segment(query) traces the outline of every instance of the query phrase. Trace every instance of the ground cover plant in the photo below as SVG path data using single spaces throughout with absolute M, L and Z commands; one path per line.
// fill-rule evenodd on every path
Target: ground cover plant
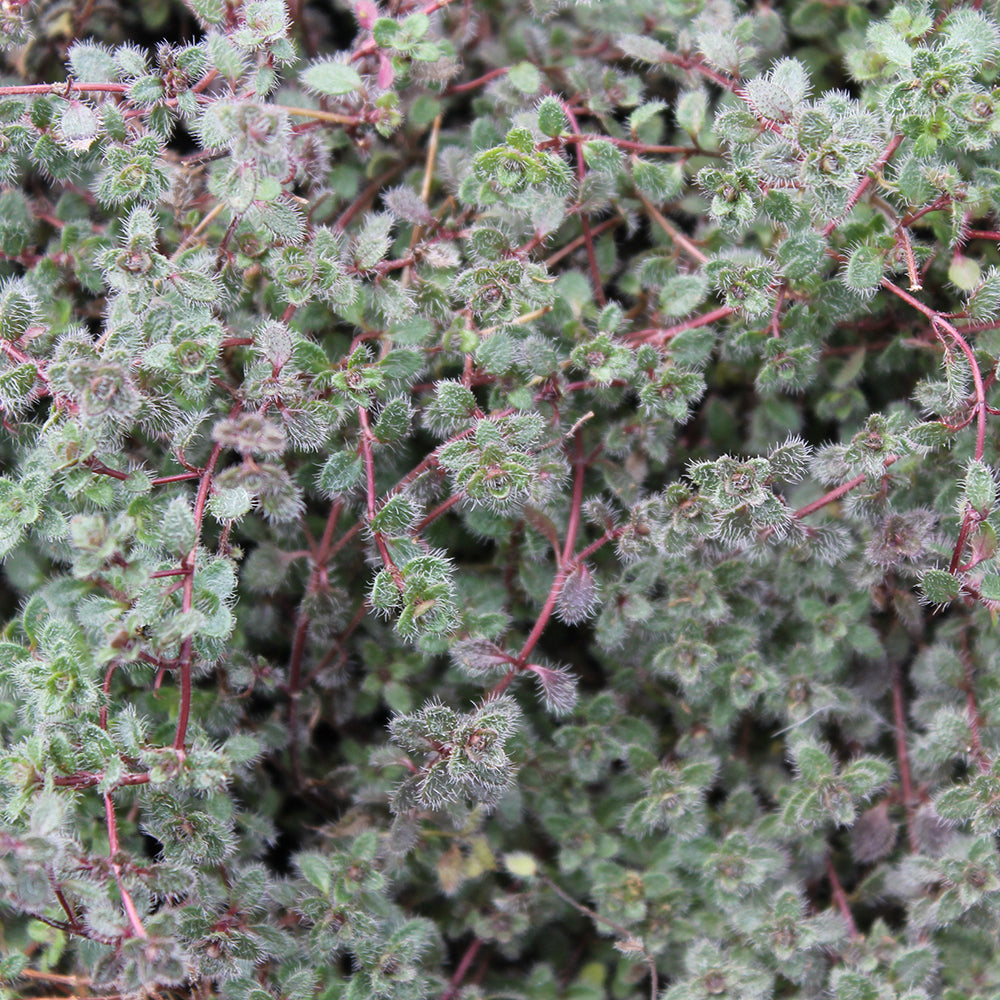
M 0 997 L 378 998 L 988 1000 L 1000 992 L 1000 713 L 996 480 L 1000 338 L 998 4 L 683 0 L 350 0 L 200 0 L 135 3 L 2 0 L 0 101 L 0 605 Z

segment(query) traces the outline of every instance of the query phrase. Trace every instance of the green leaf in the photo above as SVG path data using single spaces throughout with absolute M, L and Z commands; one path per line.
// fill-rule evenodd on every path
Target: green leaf
M 194 548 L 197 540 L 197 530 L 193 514 L 187 502 L 180 498 L 176 498 L 168 504 L 161 523 L 160 532 L 164 546 L 174 555 L 185 556 Z
M 302 85 L 317 93 L 334 96 L 345 95 L 362 89 L 363 82 L 358 72 L 353 67 L 346 63 L 329 59 L 311 63 L 300 75 Z
M 983 516 L 987 515 L 996 503 L 997 490 L 995 478 L 991 470 L 982 461 L 972 460 L 966 467 L 964 487 L 966 501 L 972 508 Z
M 530 96 L 536 94 L 541 87 L 542 77 L 536 66 L 523 60 L 509 68 L 507 78 L 514 87 L 522 93 Z
M 317 484 L 320 490 L 331 499 L 335 498 L 351 491 L 360 483 L 364 472 L 363 462 L 360 456 L 351 452 L 334 452 L 324 464 L 317 478 Z
M 374 41 L 381 48 L 393 48 L 401 31 L 401 25 L 394 20 L 387 18 L 378 18 L 374 23 L 372 30 Z
M 37 299 L 25 281 L 19 278 L 7 278 L 0 285 L 0 338 L 11 341 L 19 339 L 36 320 L 39 315 Z
M 867 296 L 873 293 L 879 285 L 883 276 L 885 265 L 883 255 L 876 249 L 866 245 L 861 245 L 850 252 L 847 265 L 842 278 L 849 289 L 862 295 Z
M 952 257 L 948 270 L 948 278 L 960 290 L 970 292 L 976 289 L 981 283 L 981 270 L 978 263 L 973 259 L 957 253 Z
M 304 879 L 317 889 L 325 896 L 329 895 L 332 887 L 332 876 L 330 868 L 330 857 L 314 852 L 302 852 L 295 855 L 294 860 L 295 865 Z
M 508 871 L 517 878 L 530 879 L 538 873 L 538 864 L 533 855 L 522 851 L 512 851 L 503 855 L 503 862 Z
M 211 496 L 208 503 L 208 510 L 217 521 L 224 522 L 229 522 L 240 519 L 252 508 L 252 498 L 249 492 L 242 487 L 236 487 L 227 489 L 221 489 Z
M 944 570 L 932 569 L 925 572 L 921 581 L 921 586 L 924 597 L 930 603 L 936 605 L 945 605 L 958 598 L 961 588 L 961 582 L 956 576 Z
M 569 121 L 559 100 L 551 96 L 546 96 L 540 102 L 537 109 L 539 128 L 544 135 L 555 138 L 563 134 L 569 127 Z

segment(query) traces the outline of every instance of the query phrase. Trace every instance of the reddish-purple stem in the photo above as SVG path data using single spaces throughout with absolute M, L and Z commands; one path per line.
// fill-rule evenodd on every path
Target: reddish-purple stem
M 121 875 L 121 865 L 116 859 L 120 849 L 115 811 L 113 801 L 110 793 L 104 793 L 103 797 L 105 808 L 107 830 L 109 842 L 109 857 L 111 861 L 111 867 L 117 883 L 125 911 L 132 929 L 132 936 L 145 939 L 148 935 L 143 924 L 133 901 L 123 882 Z
M 452 1000 L 460 994 L 461 985 L 478 953 L 483 943 L 479 937 L 475 937 L 466 950 L 449 983 L 448 987 L 441 996 L 439 1000 Z
M 361 429 L 361 444 L 366 476 L 366 493 L 367 515 L 370 524 L 376 516 L 376 496 L 374 476 L 374 464 L 372 450 L 372 441 L 374 436 L 371 430 L 366 408 L 359 405 L 358 410 Z M 404 586 L 403 576 L 392 558 L 382 533 L 373 530 L 373 537 L 384 566 L 389 571 L 398 590 L 402 593 Z
M 414 526 L 411 533 L 415 535 L 419 534 L 423 529 L 462 500 L 462 494 L 453 494 L 431 511 Z
M 55 777 L 52 782 L 56 787 L 87 788 L 96 786 L 103 780 L 104 775 L 100 773 L 84 772 L 78 772 L 72 775 Z M 115 780 L 115 787 L 138 785 L 149 783 L 150 777 L 148 773 L 127 774 Z
M 868 474 L 860 474 L 849 481 L 828 492 L 818 499 L 796 510 L 792 516 L 797 519 L 803 518 L 826 505 L 835 501 L 866 481 Z M 898 460 L 898 456 L 892 455 L 886 458 L 884 462 L 886 469 Z
M 897 760 L 900 776 L 900 784 L 904 810 L 907 821 L 907 834 L 909 847 L 912 853 L 919 853 L 919 848 L 913 827 L 912 818 L 915 801 L 910 768 L 907 743 L 907 727 L 901 671 L 897 662 L 892 664 L 892 697 Z
M 583 454 L 580 430 L 575 433 L 574 484 L 566 536 L 562 552 L 556 551 L 558 569 L 547 597 L 532 629 L 509 671 L 491 690 L 489 697 L 495 697 L 502 693 L 525 666 L 528 658 L 547 626 L 571 568 L 586 558 L 583 553 L 574 559 L 573 555 L 581 516 L 584 476 L 588 463 Z M 584 552 L 589 554 L 589 547 Z
M 200 477 L 199 472 L 186 472 L 158 478 L 152 481 L 153 486 L 165 485 L 178 482 L 189 481 Z
M 967 712 L 969 717 L 970 737 L 970 745 L 980 773 L 987 773 L 990 769 L 990 762 L 982 743 L 980 714 L 975 694 L 972 660 L 968 646 L 968 633 L 963 630 L 961 640 L 961 658 L 963 662 Z
M 599 268 L 596 257 L 590 223 L 585 211 L 581 208 L 579 215 L 586 247 L 591 279 L 596 300 L 602 308 L 606 303 Z M 582 145 L 577 143 L 575 150 L 578 181 L 582 187 L 586 170 Z M 575 114 L 566 102 L 561 102 L 575 136 L 580 137 L 581 133 Z
M 506 75 L 509 71 L 509 67 L 500 67 L 492 70 L 475 79 L 463 83 L 450 86 L 444 91 L 444 96 L 448 96 L 463 93 L 477 89 L 493 80 Z
M 200 536 L 204 513 L 215 468 L 223 447 L 217 443 L 213 447 L 206 465 L 202 472 L 193 512 L 196 534 L 196 542 L 183 561 L 185 572 L 182 593 L 182 612 L 190 612 L 193 608 L 193 594 L 197 549 L 197 540 Z M 192 640 L 190 636 L 183 641 L 178 659 L 180 678 L 180 703 L 173 747 L 180 752 L 184 751 L 190 715 L 192 691 L 191 665 L 192 655 Z M 231 412 L 234 416 L 241 407 L 239 403 Z
M 734 313 L 734 309 L 727 306 L 721 306 L 702 315 L 682 322 L 666 329 L 655 328 L 645 329 L 629 335 L 628 339 L 661 345 L 680 332 L 704 326 L 725 318 Z
M 309 621 L 309 617 L 304 608 L 300 607 L 296 624 L 290 661 L 288 687 L 289 701 L 287 711 L 289 723 L 293 723 L 295 711 L 295 702 L 300 689 L 302 664 Z M 307 587 L 307 594 L 316 591 L 323 583 L 326 578 L 326 569 L 332 544 L 333 533 L 343 505 L 341 500 L 332 503 L 319 545 L 312 555 L 313 567 Z
M 847 216 L 857 203 L 871 184 L 875 177 L 885 166 L 894 154 L 903 140 L 903 135 L 894 135 L 875 162 L 873 163 L 865 177 L 861 180 L 849 199 L 842 214 L 842 218 Z M 822 230 L 823 236 L 829 236 L 837 226 L 840 220 L 832 220 Z
M 974 386 L 977 431 L 974 456 L 977 461 L 982 461 L 985 449 L 987 407 L 983 377 L 972 348 L 956 327 L 940 314 L 900 288 L 887 278 L 883 278 L 881 284 L 928 318 L 936 334 L 941 338 L 942 330 L 961 351 L 969 364 Z M 968 538 L 980 515 L 970 508 L 965 513 L 948 571 L 954 573 L 961 563 Z
M 861 937 L 850 908 L 849 902 L 835 870 L 832 859 L 828 857 L 826 867 L 828 878 L 831 885 L 832 895 L 846 925 L 851 938 L 856 939 Z
M 78 918 L 70 906 L 64 894 L 58 884 L 55 883 L 53 878 L 53 887 L 54 893 L 61 907 L 66 914 L 72 927 L 77 930 L 81 930 Z

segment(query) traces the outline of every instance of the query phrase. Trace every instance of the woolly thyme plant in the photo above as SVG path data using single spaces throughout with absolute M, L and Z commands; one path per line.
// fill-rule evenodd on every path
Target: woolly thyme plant
M 989 1000 L 1000 992 L 1000 681 L 996 362 L 1000 349 L 1000 105 L 997 3 L 732 3 L 722 0 L 296 2 L 221 0 L 125 5 L 3 2 L 0 28 L 8 49 L 0 95 L 0 549 L 5 557 L 0 675 L 0 989 L 5 997 L 104 995 L 243 1000 L 482 998 Z

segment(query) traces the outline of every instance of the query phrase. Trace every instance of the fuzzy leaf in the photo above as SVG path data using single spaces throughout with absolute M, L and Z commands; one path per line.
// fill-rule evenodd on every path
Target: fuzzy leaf
M 303 85 L 317 93 L 334 96 L 345 95 L 361 89 L 363 85 L 361 77 L 353 67 L 346 63 L 328 59 L 311 63 L 299 76 Z

